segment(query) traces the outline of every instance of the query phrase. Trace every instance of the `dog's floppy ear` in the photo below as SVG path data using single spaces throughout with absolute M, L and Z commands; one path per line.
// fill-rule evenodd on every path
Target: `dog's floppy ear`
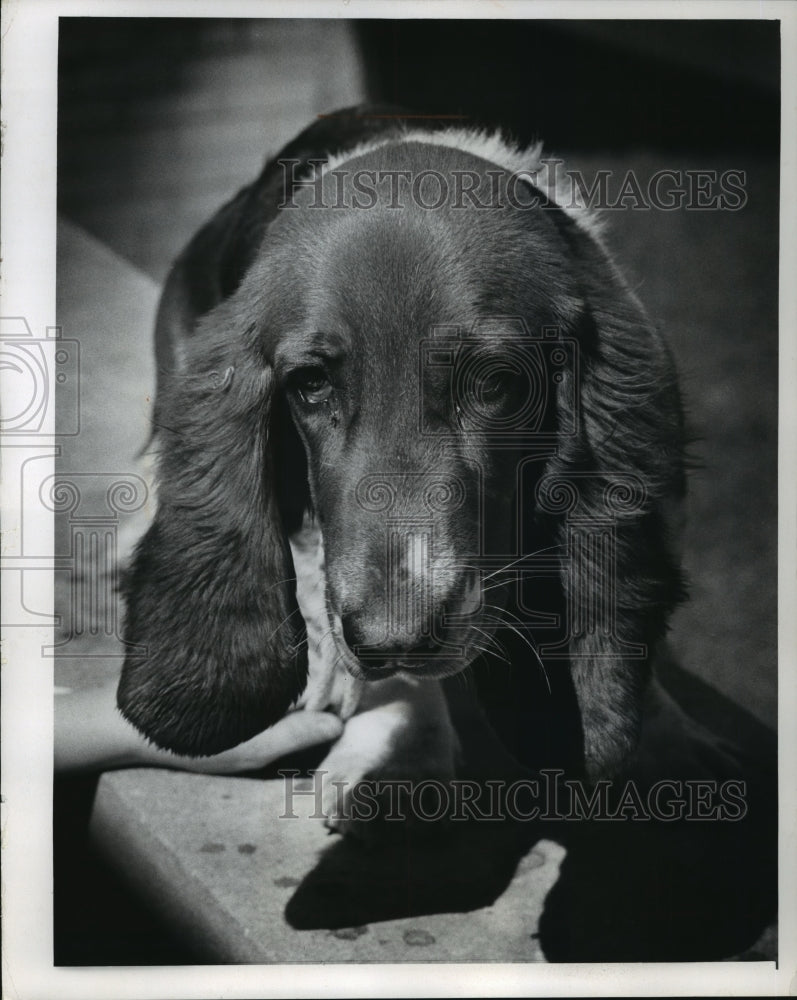
M 665 632 L 669 616 L 684 594 L 674 527 L 684 490 L 682 409 L 675 368 L 667 347 L 596 238 L 553 205 L 548 214 L 564 239 L 578 272 L 585 307 L 576 326 L 579 350 L 578 411 L 564 422 L 575 434 L 561 433 L 559 451 L 538 488 L 543 507 L 551 511 L 566 493 L 567 515 L 558 520 L 559 542 L 564 553 L 562 580 L 569 616 L 569 659 L 582 719 L 586 771 L 593 778 L 618 772 L 637 741 L 642 696 L 649 677 L 650 660 Z M 572 386 L 560 386 L 560 407 L 572 406 Z M 567 485 L 556 498 L 557 483 Z
M 244 284 L 257 259 L 268 227 L 298 185 L 336 150 L 350 147 L 373 133 L 397 128 L 388 108 L 350 108 L 310 126 L 264 166 L 260 176 L 221 208 L 197 233 L 174 264 L 161 297 L 155 339 L 158 379 L 154 428 L 160 450 L 159 509 L 154 523 L 140 544 L 127 582 L 127 640 L 146 648 L 146 656 L 128 656 L 119 685 L 118 704 L 124 715 L 157 745 L 185 754 L 213 754 L 244 740 L 280 718 L 305 685 L 306 673 L 302 620 L 296 606 L 291 555 L 281 527 L 275 489 L 271 370 L 258 355 L 253 332 L 259 323 Z M 298 440 L 281 452 L 281 479 L 297 480 Z M 304 504 L 298 488 L 285 504 L 285 515 L 295 518 Z M 284 426 L 281 433 L 287 442 L 292 428 Z M 288 491 L 281 482 L 283 503 Z
M 127 585 L 126 641 L 145 648 L 143 654 L 127 656 L 116 697 L 123 716 L 158 746 L 187 755 L 209 755 L 238 744 L 281 718 L 307 681 L 304 625 L 295 600 L 294 569 L 277 507 L 270 422 L 274 390 L 273 373 L 259 349 L 257 312 L 244 295 L 235 295 L 203 319 L 189 345 L 184 372 L 172 380 L 159 409 L 159 488 L 156 520 L 138 546 Z

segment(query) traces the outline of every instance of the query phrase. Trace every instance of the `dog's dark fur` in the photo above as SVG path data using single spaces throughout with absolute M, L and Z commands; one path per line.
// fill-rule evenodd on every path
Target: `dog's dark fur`
M 541 202 L 533 210 L 445 203 L 430 211 L 407 199 L 403 209 L 392 208 L 384 191 L 372 208 L 313 208 L 318 191 L 298 183 L 334 153 L 348 199 L 354 171 L 469 172 L 504 191 L 509 171 L 454 143 L 359 110 L 311 126 L 200 231 L 176 263 L 164 293 L 156 334 L 159 375 L 156 418 L 160 456 L 157 517 L 134 556 L 127 596 L 127 640 L 148 651 L 127 659 L 118 693 L 122 713 L 157 744 L 185 754 L 211 754 L 241 742 L 281 718 L 303 691 L 308 667 L 288 538 L 312 510 L 324 539 L 329 623 L 339 657 L 354 676 L 379 681 L 398 667 L 408 676 L 440 677 L 479 657 L 496 625 L 485 606 L 501 603 L 501 613 L 529 620 L 519 602 L 587 621 L 594 603 L 614 611 L 614 629 L 574 628 L 566 651 L 582 721 L 584 767 L 593 776 L 617 771 L 635 744 L 648 665 L 682 591 L 672 515 L 683 493 L 682 418 L 676 375 L 667 348 L 618 274 L 592 227 L 525 180 L 525 192 Z M 556 383 L 545 368 L 547 397 L 533 439 L 496 441 L 476 427 L 444 376 L 418 367 L 423 344 L 440 326 L 464 330 L 469 352 L 500 360 L 507 345 L 555 327 L 561 340 L 577 344 L 577 363 Z M 433 539 L 426 582 L 413 576 L 412 553 L 386 554 L 386 515 L 356 491 L 385 481 L 396 486 L 390 517 L 406 525 L 423 523 Z M 568 559 L 568 526 L 605 524 L 608 493 L 617 477 L 638 489 L 640 502 L 610 516 L 616 556 L 611 573 L 592 550 Z M 471 600 L 479 584 L 478 557 L 503 553 L 507 564 L 541 551 L 560 555 L 560 571 L 513 588 L 511 572 L 499 578 L 501 599 Z M 390 573 L 403 591 L 429 586 L 421 614 L 403 611 L 385 642 Z M 498 420 L 518 407 L 511 372 L 503 385 L 492 382 L 477 401 Z M 541 674 L 537 656 L 524 641 L 515 654 L 514 672 Z M 573 503 L 558 508 L 544 490 L 557 480 L 573 487 Z M 461 491 L 457 501 L 429 505 L 429 491 L 442 483 Z M 321 182 L 328 202 L 340 193 L 329 171 Z M 541 645 L 549 633 L 531 630 L 526 635 Z

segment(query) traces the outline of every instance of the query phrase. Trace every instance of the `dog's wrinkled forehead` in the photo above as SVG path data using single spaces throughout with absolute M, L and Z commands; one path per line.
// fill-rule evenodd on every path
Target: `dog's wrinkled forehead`
M 508 173 L 497 166 L 455 149 L 415 142 L 388 144 L 354 158 L 298 186 L 286 201 L 266 238 L 265 254 L 269 261 L 270 279 L 289 293 L 280 318 L 294 336 L 298 330 L 344 330 L 353 350 L 364 348 L 375 330 L 398 351 L 429 335 L 431 326 L 445 325 L 469 327 L 480 318 L 512 314 L 541 322 L 570 313 L 577 296 L 564 243 L 542 207 L 531 205 L 536 192 L 528 185 L 522 204 L 517 196 L 507 197 Z

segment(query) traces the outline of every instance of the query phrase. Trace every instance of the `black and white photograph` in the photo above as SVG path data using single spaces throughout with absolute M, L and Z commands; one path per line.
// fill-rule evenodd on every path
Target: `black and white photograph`
M 794 651 L 794 331 L 794 7 L 788 4 L 498 4 L 44 3 L 32 0 L 4 9 L 4 115 L 2 344 L 4 991 L 15 998 L 276 995 L 787 995 L 794 975 Z

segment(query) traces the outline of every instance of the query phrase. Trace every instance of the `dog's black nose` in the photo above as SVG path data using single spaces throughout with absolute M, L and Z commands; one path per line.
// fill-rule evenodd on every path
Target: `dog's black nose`
M 437 648 L 434 642 L 427 638 L 420 638 L 407 634 L 384 636 L 384 630 L 369 630 L 359 617 L 354 615 L 343 615 L 341 619 L 343 637 L 348 646 L 361 662 L 366 672 L 380 673 L 396 668 L 398 661 L 406 662 L 434 654 Z
M 341 620 L 343 637 L 350 650 L 360 659 L 363 668 L 367 674 L 378 675 L 390 671 L 390 651 L 381 644 L 375 635 L 371 635 L 359 619 L 353 615 L 342 615 Z

